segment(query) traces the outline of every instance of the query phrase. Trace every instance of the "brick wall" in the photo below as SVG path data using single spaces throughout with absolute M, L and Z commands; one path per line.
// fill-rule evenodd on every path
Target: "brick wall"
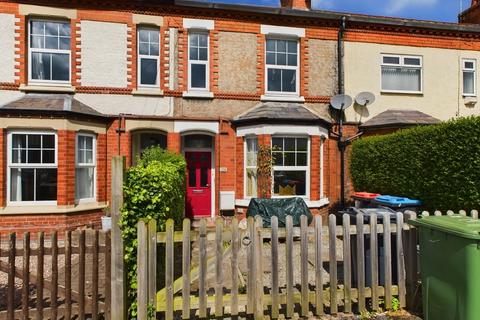
M 6 144 L 7 146 L 6 139 L 6 132 L 7 131 L 2 128 L 0 128 L 0 207 L 4 207 L 6 204 L 6 196 L 7 192 L 6 187 L 7 182 L 6 179 L 6 167 L 7 161 Z

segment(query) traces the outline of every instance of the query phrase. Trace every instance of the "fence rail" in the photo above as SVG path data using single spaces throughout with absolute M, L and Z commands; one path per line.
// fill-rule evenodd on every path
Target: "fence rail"
M 174 231 L 173 221 L 167 221 L 166 231 L 157 233 L 154 226 L 141 221 L 138 227 L 139 243 L 151 242 L 138 248 L 138 313 L 146 315 L 149 304 L 155 299 L 157 312 L 162 312 L 167 320 L 179 316 L 183 319 L 231 316 L 250 314 L 261 320 L 266 314 L 271 318 L 278 318 L 280 311 L 287 317 L 292 317 L 296 312 L 300 315 L 346 312 L 359 312 L 378 309 L 382 300 L 386 309 L 391 309 L 395 298 L 402 308 L 407 304 L 407 291 L 415 290 L 417 279 L 417 251 L 415 230 L 404 223 L 404 214 L 397 213 L 393 224 L 389 215 L 384 215 L 378 222 L 374 218 L 366 224 L 362 215 L 358 215 L 354 221 L 347 215 L 343 216 L 342 225 L 337 226 L 335 215 L 329 216 L 328 223 L 322 224 L 321 217 L 316 217 L 309 227 L 305 216 L 301 216 L 301 225 L 293 228 L 291 216 L 287 218 L 285 228 L 279 228 L 277 217 L 272 217 L 271 228 L 264 228 L 260 217 L 248 218 L 246 228 L 240 228 L 235 218 L 230 225 L 225 225 L 223 218 L 216 218 L 214 227 L 208 229 L 206 220 L 201 220 L 197 229 L 191 230 L 190 220 L 185 218 L 182 231 Z M 156 281 L 155 275 L 148 266 L 152 257 L 146 252 L 156 246 L 152 239 L 165 248 L 165 286 L 152 297 L 152 291 L 148 292 L 145 285 Z M 182 276 L 174 280 L 175 269 L 182 269 Z M 416 214 L 408 211 L 406 219 L 416 219 Z M 181 255 L 181 265 L 175 262 L 177 255 Z M 182 251 L 175 245 L 182 243 Z
M 96 320 L 101 313 L 109 320 L 110 306 L 110 251 L 111 246 L 110 233 L 94 230 L 79 230 L 62 233 L 53 232 L 47 235 L 41 231 L 34 236 L 27 232 L 20 237 L 15 233 L 10 233 L 5 236 L 0 235 L 0 295 L 6 296 L 6 303 L 0 299 L 0 319 L 27 319 L 31 318 L 42 319 L 84 319 L 88 317 Z M 1 281 L 6 277 L 6 284 Z

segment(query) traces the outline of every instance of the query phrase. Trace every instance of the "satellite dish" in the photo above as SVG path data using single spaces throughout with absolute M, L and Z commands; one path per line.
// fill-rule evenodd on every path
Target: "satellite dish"
M 357 104 L 365 107 L 371 104 L 375 101 L 375 96 L 373 93 L 369 92 L 361 92 L 356 96 L 355 101 Z
M 330 103 L 333 108 L 339 110 L 344 110 L 351 106 L 353 101 L 351 97 L 347 95 L 341 94 L 340 95 L 336 95 L 331 98 Z

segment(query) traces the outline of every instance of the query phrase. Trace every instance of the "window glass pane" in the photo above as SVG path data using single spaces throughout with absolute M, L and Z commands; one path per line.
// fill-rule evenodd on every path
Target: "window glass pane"
M 142 42 L 148 42 L 149 40 L 149 31 L 144 29 L 140 29 L 139 32 L 139 41 Z
M 71 34 L 70 25 L 69 23 L 60 23 L 59 26 L 59 32 L 60 36 L 70 37 Z
M 10 201 L 34 201 L 34 169 L 18 169 L 14 168 L 16 169 L 11 169 L 10 190 Z
M 141 133 L 140 138 L 141 152 L 142 152 L 146 149 L 153 146 L 158 146 L 163 149 L 166 149 L 167 145 L 167 140 L 166 136 L 162 134 L 152 133 Z
M 199 46 L 202 47 L 207 47 L 208 45 L 208 35 L 204 34 L 200 34 L 198 37 L 199 41 Z
M 275 40 L 269 39 L 267 39 L 266 46 L 266 50 L 269 51 L 270 51 L 274 52 L 275 50 Z
M 194 88 L 206 88 L 206 65 L 200 64 L 192 64 L 191 67 L 191 87 Z
M 204 167 L 200 168 L 201 188 L 202 187 L 208 187 L 208 168 Z
M 281 196 L 306 196 L 306 171 L 292 171 L 274 170 L 274 195 Z
M 154 56 L 158 56 L 159 54 L 159 45 L 155 43 L 150 45 L 150 55 Z
M 31 38 L 31 44 L 30 44 L 32 48 L 44 48 L 45 46 L 45 42 L 44 44 L 45 39 L 44 36 L 38 36 L 32 35 Z
M 412 91 L 416 92 L 421 90 L 421 69 L 408 68 L 390 67 L 382 66 L 382 89 L 385 90 Z
M 149 47 L 148 43 L 144 43 L 140 42 L 139 45 L 139 54 L 144 55 L 148 55 L 149 53 Z
M 296 90 L 296 71 L 294 70 L 282 70 L 282 91 L 285 92 L 295 92 Z
M 273 161 L 275 166 L 282 166 L 283 164 L 283 153 L 281 152 L 272 152 Z
M 200 48 L 199 51 L 199 55 L 198 59 L 203 61 L 207 61 L 208 59 L 208 52 L 207 48 Z
M 18 149 L 13 149 L 12 152 L 12 163 L 26 163 L 26 150 Z
M 277 69 L 268 69 L 268 91 L 281 91 L 281 70 Z
M 197 39 L 199 38 L 198 34 L 192 33 L 192 35 L 191 33 L 189 37 L 190 39 L 190 46 L 193 46 L 198 47 L 199 40 Z
M 89 150 L 92 150 L 93 148 L 93 137 L 89 136 L 84 136 L 85 142 L 85 148 Z
M 58 40 L 60 39 L 56 36 L 46 36 L 45 39 L 45 48 L 48 49 L 58 49 L 59 47 Z
M 44 29 L 45 23 L 42 21 L 31 21 L 31 33 L 33 34 L 40 35 L 44 35 Z
M 284 153 L 284 166 L 295 166 L 295 153 L 293 152 L 288 152 Z
M 199 53 L 199 49 L 196 47 L 190 47 L 189 53 L 190 59 L 191 60 L 198 60 Z
M 60 49 L 63 50 L 70 50 L 70 38 L 69 38 L 64 37 L 60 38 Z
M 41 135 L 28 135 L 28 148 L 40 148 L 41 146 Z
M 297 153 L 297 159 L 296 166 L 307 166 L 307 153 Z
M 250 169 L 246 169 L 246 191 L 247 197 L 256 197 L 257 195 L 257 171 L 256 169 L 252 169 L 248 168 Z
M 189 148 L 211 148 L 212 146 L 212 137 L 210 136 L 204 135 L 200 135 L 196 134 L 198 135 L 189 135 L 185 137 L 185 146 Z
M 284 141 L 285 151 L 295 151 L 295 145 L 296 139 L 294 138 L 284 138 Z
M 51 149 L 55 148 L 55 136 L 53 135 L 42 135 L 42 144 L 43 148 L 51 148 Z
M 409 65 L 421 66 L 420 65 L 420 59 L 418 58 L 404 58 L 404 64 Z
M 289 53 L 288 58 L 287 64 L 290 66 L 297 66 L 297 55 L 290 54 Z
M 297 138 L 297 151 L 307 151 L 308 138 Z
M 272 138 L 272 146 L 274 150 L 278 151 L 282 151 L 283 149 L 283 138 Z
M 277 54 L 277 60 L 276 64 L 279 65 L 286 65 L 287 63 L 286 59 L 287 55 L 282 53 L 278 53 L 280 54 Z
M 269 64 L 274 64 L 276 63 L 275 58 L 275 53 L 273 53 L 267 52 L 266 57 L 266 63 Z
M 15 148 L 26 148 L 26 135 L 22 134 L 12 134 L 12 147 Z
M 94 168 L 76 168 L 76 199 L 83 199 L 94 198 L 94 172 L 95 172 Z
M 67 54 L 52 54 L 52 80 L 64 81 L 68 81 L 69 79 L 69 72 L 70 68 L 69 63 L 69 55 Z
M 36 190 L 35 194 L 36 196 L 36 201 L 40 201 L 57 200 L 57 169 L 35 169 L 36 173 Z
M 463 72 L 463 86 L 464 94 L 473 94 L 475 93 L 474 84 L 474 72 Z
M 297 42 L 295 41 L 288 41 L 287 44 L 288 47 L 287 48 L 289 53 L 297 53 Z
M 47 35 L 58 36 L 59 32 L 58 28 L 59 26 L 59 24 L 54 22 L 46 22 L 45 25 L 45 34 Z
M 189 187 L 196 187 L 196 168 L 189 168 L 189 172 L 188 174 L 189 178 L 188 179 L 189 183 Z
M 470 61 L 464 61 L 464 68 L 467 69 L 474 69 L 474 62 Z
M 383 63 L 390 64 L 400 64 L 400 58 L 398 57 L 392 57 L 387 56 L 383 57 Z
M 42 153 L 42 163 L 55 163 L 55 151 L 53 150 L 43 150 Z
M 287 41 L 283 40 L 277 40 L 277 46 L 276 51 L 279 52 L 286 53 L 287 51 L 286 47 L 287 45 Z
M 33 150 L 29 149 L 27 153 L 28 157 L 28 163 L 41 163 L 41 151 L 39 150 Z
M 39 80 L 50 80 L 50 54 L 46 53 L 38 53 L 34 52 L 33 54 L 32 52 L 32 59 L 31 63 L 32 63 L 31 69 L 32 79 Z
M 141 76 L 140 83 L 144 85 L 155 85 L 157 82 L 157 60 L 155 59 L 148 59 L 142 58 L 141 61 Z

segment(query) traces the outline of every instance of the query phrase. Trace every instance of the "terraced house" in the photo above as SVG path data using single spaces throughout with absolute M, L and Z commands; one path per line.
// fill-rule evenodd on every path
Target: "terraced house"
M 360 128 L 375 133 L 394 130 L 406 126 L 431 123 L 457 116 L 478 113 L 476 102 L 480 40 L 480 27 L 474 24 L 453 24 L 345 14 L 313 10 L 308 0 L 284 0 L 277 8 L 216 4 L 192 1 L 16 1 L 2 0 L 0 6 L 0 229 L 62 229 L 97 223 L 109 203 L 110 162 L 113 155 L 125 155 L 130 166 L 145 148 L 155 145 L 186 155 L 187 165 L 186 215 L 194 218 L 229 213 L 244 215 L 250 199 L 257 196 L 256 153 L 259 145 L 274 145 L 277 153 L 269 193 L 271 197 L 303 197 L 314 213 L 325 214 L 339 199 L 339 161 L 337 144 L 330 133 L 338 127 L 329 110 L 330 97 L 342 91 L 353 96 L 362 91 L 373 91 L 378 100 L 366 111 L 356 106 L 347 112 L 347 134 L 354 135 Z

